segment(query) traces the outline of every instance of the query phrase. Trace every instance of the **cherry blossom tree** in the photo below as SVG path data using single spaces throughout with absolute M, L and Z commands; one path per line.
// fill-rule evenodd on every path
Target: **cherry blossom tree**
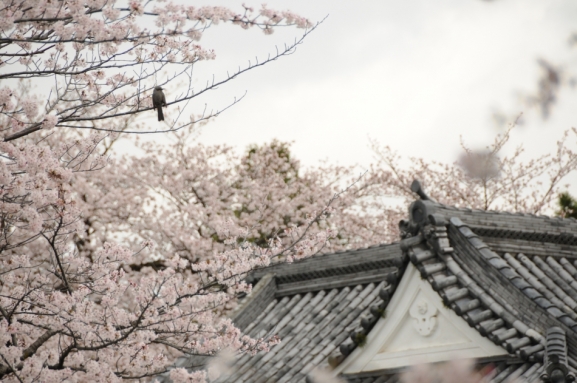
M 495 138 L 494 142 L 483 151 L 475 151 L 462 144 L 463 152 L 458 162 L 449 164 L 427 161 L 421 158 L 411 158 L 409 167 L 401 165 L 402 157 L 389 147 L 384 147 L 375 141 L 371 142 L 377 157 L 376 174 L 381 179 L 382 195 L 395 196 L 407 202 L 414 198 L 414 194 L 409 187 L 413 179 L 421 179 L 429 196 L 441 203 L 454 206 L 485 210 L 496 210 L 555 215 L 559 195 L 568 188 L 567 177 L 577 169 L 577 154 L 573 149 L 577 135 L 577 129 L 566 131 L 558 141 L 556 151 L 536 158 L 528 157 L 521 144 L 509 154 L 505 154 L 504 146 L 510 141 L 510 134 L 515 124 L 511 124 L 507 131 Z
M 316 252 L 331 235 L 330 229 L 309 233 L 305 230 L 324 216 L 331 200 L 314 215 L 303 217 L 302 226 L 294 228 L 294 240 L 286 244 L 272 236 L 264 248 L 246 240 L 247 231 L 223 219 L 214 229 L 223 243 L 236 244 L 207 258 L 187 260 L 173 251 L 161 269 L 130 267 L 140 255 L 162 256 L 166 253 L 154 253 L 152 240 L 143 241 L 132 247 L 94 239 L 99 223 L 120 235 L 119 242 L 135 244 L 132 233 L 123 229 L 135 210 L 148 208 L 142 203 L 143 193 L 123 196 L 113 193 L 126 183 L 108 160 L 109 150 L 118 137 L 114 133 L 147 133 L 146 126 L 134 120 L 137 114 L 151 110 L 150 94 L 155 85 L 179 84 L 168 104 L 179 111 L 162 131 L 176 131 L 213 117 L 221 111 L 187 118 L 182 110 L 189 100 L 241 74 L 290 53 L 311 30 L 309 21 L 297 15 L 263 8 L 256 12 L 247 7 L 239 14 L 222 7 L 193 7 L 132 0 L 123 5 L 113 1 L 84 0 L 52 1 L 5 0 L 0 2 L 0 75 L 3 85 L 0 89 L 0 179 L 0 379 L 10 382 L 39 381 L 114 381 L 151 378 L 169 370 L 177 353 L 211 355 L 226 346 L 240 352 L 252 352 L 268 348 L 276 339 L 251 339 L 239 333 L 230 320 L 218 314 L 219 308 L 235 296 L 251 289 L 241 278 L 253 268 L 266 266 L 274 257 L 297 258 Z M 199 90 L 193 89 L 191 71 L 199 62 L 215 59 L 215 53 L 196 44 L 205 29 L 220 22 L 230 22 L 243 28 L 256 27 L 270 34 L 275 26 L 290 25 L 307 28 L 304 36 L 267 59 L 211 83 Z M 173 370 L 171 374 L 176 381 L 203 381 L 204 374 Z M 115 210 L 112 220 L 106 221 L 106 214 L 90 214 L 89 203 L 94 211 Z M 95 202 L 90 187 L 100 185 L 101 199 Z M 163 82 L 158 74 L 173 71 Z
M 50 90 L 41 112 L 38 107 L 39 100 L 30 96 L 15 103 L 17 95 L 10 86 L 4 86 L 0 91 L 1 114 L 7 119 L 4 131 L 4 141 L 11 141 L 42 129 L 61 127 L 116 132 L 119 128 L 111 126 L 111 121 L 152 109 L 151 97 L 152 89 L 158 85 L 171 90 L 167 105 L 179 108 L 175 118 L 164 128 L 153 131 L 174 131 L 217 115 L 220 111 L 198 116 L 183 116 L 183 107 L 192 99 L 211 90 L 245 72 L 266 64 L 292 52 L 313 28 L 308 20 L 288 11 L 280 12 L 263 7 L 255 14 L 253 8 L 245 7 L 242 14 L 223 7 L 193 7 L 170 3 L 162 5 L 152 1 L 130 0 L 124 7 L 115 1 L 99 0 L 73 0 L 60 2 L 31 0 L 27 1 L 4 0 L 0 11 L 2 36 L 0 40 L 2 80 L 30 79 L 48 84 Z M 258 27 L 269 35 L 274 28 L 283 25 L 295 25 L 306 30 L 302 37 L 261 62 L 255 62 L 219 80 L 215 79 L 202 88 L 195 89 L 192 75 L 194 67 L 201 62 L 215 59 L 215 52 L 196 43 L 206 29 L 221 22 L 229 22 L 243 28 Z M 142 129 L 130 128 L 124 131 L 142 134 Z M 170 89 L 176 83 L 178 88 Z
M 332 166 L 302 169 L 298 160 L 293 158 L 289 144 L 276 141 L 260 146 L 252 146 L 243 156 L 238 156 L 231 147 L 193 144 L 181 135 L 170 146 L 160 146 L 149 143 L 141 145 L 145 155 L 136 157 L 127 156 L 117 161 L 110 171 L 100 175 L 78 178 L 74 187 L 80 196 L 81 210 L 85 212 L 86 231 L 76 237 L 77 248 L 87 256 L 107 242 L 124 237 L 133 247 L 149 239 L 159 244 L 154 253 L 139 258 L 140 265 L 132 265 L 133 269 L 148 266 L 162 269 L 164 262 L 175 254 L 192 262 L 208 259 L 215 253 L 232 249 L 240 243 L 227 241 L 229 232 L 219 233 L 219 228 L 227 225 L 247 230 L 238 240 L 266 248 L 271 240 L 278 241 L 284 246 L 299 243 L 293 250 L 300 254 L 303 243 L 297 228 L 308 227 L 308 232 L 319 233 L 330 231 L 335 237 L 335 241 L 325 242 L 321 250 L 325 252 L 365 246 L 390 239 L 396 232 L 383 212 L 369 217 L 365 204 L 372 199 L 373 188 L 351 168 Z M 328 210 L 325 205 L 335 194 L 339 195 Z M 308 221 L 322 211 L 322 220 Z M 293 255 L 289 255 L 285 260 L 291 261 Z

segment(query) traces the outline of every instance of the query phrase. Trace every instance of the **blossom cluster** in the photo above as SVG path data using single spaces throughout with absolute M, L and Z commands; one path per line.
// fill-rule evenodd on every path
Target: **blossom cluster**
M 151 108 L 150 91 L 157 83 L 158 74 L 172 66 L 179 69 L 161 85 L 189 72 L 193 64 L 215 58 L 215 52 L 196 43 L 207 28 L 220 22 L 259 28 L 268 34 L 279 25 L 310 28 L 308 20 L 289 12 L 274 12 L 265 7 L 258 13 L 246 7 L 241 14 L 217 5 L 197 8 L 169 3 L 131 0 L 124 4 L 107 0 L 25 0 L 16 2 L 0 0 L 1 67 L 0 108 L 0 331 L 0 380 L 9 382 L 40 381 L 116 382 L 126 379 L 150 379 L 170 371 L 177 355 L 212 355 L 227 347 L 237 352 L 257 352 L 277 343 L 278 338 L 252 339 L 243 335 L 222 313 L 239 295 L 250 292 L 251 286 L 241 281 L 248 271 L 268 265 L 275 254 L 296 247 L 305 256 L 327 241 L 328 235 L 307 234 L 291 243 L 281 243 L 265 248 L 256 244 L 243 245 L 227 233 L 214 247 L 187 226 L 158 218 L 169 196 L 162 187 L 171 183 L 136 167 L 111 159 L 112 148 L 119 138 L 114 132 L 138 131 L 143 125 L 135 116 Z M 199 221 L 206 215 L 218 215 L 218 208 L 203 211 L 183 208 L 181 216 L 167 214 L 165 218 Z M 192 249 L 198 246 L 202 254 L 189 258 L 167 238 L 181 239 Z M 188 89 L 174 103 L 186 101 L 196 96 L 189 78 Z M 174 369 L 175 380 L 188 381 L 190 373 Z M 204 373 L 193 373 L 201 380 Z M 240 225 L 231 231 L 245 230 Z
M 119 381 L 125 378 L 151 378 L 170 371 L 177 355 L 212 355 L 227 347 L 239 352 L 258 352 L 278 343 L 278 338 L 252 339 L 243 335 L 222 313 L 231 307 L 239 294 L 249 293 L 252 287 L 242 280 L 247 273 L 281 259 L 295 259 L 313 254 L 323 248 L 333 236 L 332 229 L 313 226 L 331 209 L 309 205 L 299 214 L 295 204 L 278 213 L 260 204 L 262 196 L 300 204 L 310 197 L 287 184 L 305 186 L 296 176 L 299 170 L 296 161 L 287 167 L 286 158 L 278 155 L 277 144 L 252 152 L 249 166 L 239 161 L 235 164 L 228 149 L 182 144 L 178 149 L 182 158 L 167 148 L 142 147 L 151 156 L 109 159 L 107 153 L 116 138 L 97 134 L 87 135 L 58 130 L 45 132 L 43 139 L 35 143 L 25 140 L 1 143 L 0 230 L 0 377 L 7 381 L 33 380 L 39 377 L 44 381 Z M 268 214 L 288 214 L 293 207 L 298 212 L 289 229 L 274 222 L 278 216 L 258 220 Z M 204 380 L 204 373 L 189 373 L 177 369 L 172 372 L 176 381 L 194 376 Z M 214 161 L 224 156 L 225 162 Z
M 0 114 L 6 116 L 11 129 L 2 136 L 11 140 L 55 125 L 88 129 L 102 120 L 121 117 L 151 108 L 150 94 L 155 86 L 179 82 L 181 86 L 187 82 L 188 88 L 173 103 L 185 102 L 197 96 L 201 91 L 194 91 L 190 73 L 191 66 L 199 62 L 216 59 L 214 50 L 201 46 L 197 42 L 209 27 L 225 21 L 245 28 L 256 27 L 269 34 L 278 26 L 290 26 L 309 29 L 313 26 L 308 20 L 289 11 L 275 11 L 263 6 L 259 13 L 246 6 L 241 13 L 219 6 L 198 7 L 169 3 L 139 0 L 130 0 L 127 7 L 114 1 L 102 0 L 68 0 L 64 2 L 45 0 L 31 0 L 15 1 L 1 0 L 0 5 L 0 26 L 2 57 L 0 79 L 49 79 L 53 82 L 38 99 L 14 101 L 19 92 L 13 87 L 6 86 L 0 89 Z M 158 85 L 158 75 L 169 69 L 174 73 Z M 290 46 L 267 61 L 272 61 L 279 56 L 290 53 L 295 46 Z M 210 90 L 232 78 L 228 77 L 217 83 L 206 85 Z M 174 81 L 181 76 L 187 77 L 187 81 Z
M 252 148 L 243 156 L 236 155 L 230 147 L 192 144 L 183 139 L 168 148 L 151 144 L 139 145 L 145 155 L 127 156 L 118 161 L 114 169 L 99 177 L 89 177 L 82 180 L 83 210 L 93 218 L 83 236 L 83 248 L 88 254 L 107 240 L 124 237 L 135 246 L 147 240 L 160 244 L 151 253 L 138 255 L 139 267 L 158 266 L 175 254 L 197 266 L 215 270 L 226 266 L 233 275 L 245 272 L 245 268 L 264 267 L 266 262 L 283 260 L 293 261 L 312 254 L 365 246 L 390 240 L 396 233 L 382 213 L 360 217 L 359 213 L 373 194 L 364 178 L 355 183 L 346 193 L 340 193 L 344 187 L 355 182 L 354 168 L 337 167 L 303 170 L 298 161 L 290 156 L 290 145 L 275 141 L 269 144 Z M 242 253 L 255 255 L 245 265 L 235 259 Z M 343 182 L 335 182 L 340 177 Z M 212 263 L 203 265 L 208 260 Z
M 401 165 L 402 158 L 388 146 L 382 147 L 375 141 L 372 145 L 378 159 L 376 166 L 381 182 L 383 194 L 397 196 L 407 202 L 413 199 L 414 195 L 408 187 L 414 179 L 419 179 L 424 185 L 430 197 L 441 203 L 453 206 L 466 208 L 554 215 L 557 208 L 557 200 L 560 193 L 568 188 L 567 177 L 577 169 L 577 153 L 571 148 L 577 135 L 577 129 L 573 128 L 565 132 L 557 142 L 555 152 L 536 157 L 528 156 L 521 145 L 508 154 L 504 154 L 506 145 L 509 141 L 513 123 L 505 133 L 497 136 L 492 144 L 482 151 L 473 151 L 463 144 L 463 153 L 455 163 L 449 164 L 423 160 L 422 158 L 411 158 L 410 167 Z

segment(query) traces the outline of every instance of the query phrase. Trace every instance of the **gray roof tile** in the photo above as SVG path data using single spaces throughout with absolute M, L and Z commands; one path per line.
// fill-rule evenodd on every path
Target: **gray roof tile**
M 550 326 L 560 326 L 568 332 L 569 365 L 577 371 L 577 244 L 577 221 L 522 214 L 509 214 L 449 207 L 426 201 L 427 214 L 434 214 L 431 222 L 419 223 L 420 230 L 398 244 L 318 256 L 290 265 L 278 265 L 253 273 L 249 279 L 266 282 L 264 287 L 255 287 L 255 296 L 249 296 L 234 317 L 235 323 L 249 335 L 256 337 L 278 334 L 283 340 L 268 353 L 242 356 L 236 361 L 234 374 L 221 382 L 304 382 L 307 374 L 319 365 L 325 365 L 329 356 L 342 360 L 339 349 L 347 355 L 356 347 L 354 340 L 370 331 L 392 294 L 397 280 L 409 259 L 451 308 L 483 335 L 506 348 L 519 359 L 495 362 L 492 382 L 497 383 L 517 377 L 531 382 L 542 372 L 543 336 Z M 371 376 L 346 377 L 348 382 L 363 383 L 398 382 L 398 373 L 382 371 Z M 378 294 L 387 285 L 389 294 Z
M 293 382 L 303 378 L 305 374 L 324 361 L 327 357 L 347 339 L 349 330 L 360 327 L 360 314 L 368 311 L 369 306 L 380 301 L 379 292 L 385 285 L 385 281 L 378 284 L 358 285 L 333 290 L 310 293 L 303 295 L 297 294 L 291 297 L 279 298 L 276 304 L 268 306 L 269 312 L 260 314 L 271 323 L 276 323 L 275 330 L 281 337 L 281 343 L 275 346 L 267 353 L 261 353 L 251 357 L 241 357 L 235 365 L 237 371 L 224 381 L 229 382 Z M 263 325 L 255 325 L 248 331 L 248 335 L 257 336 L 261 334 Z

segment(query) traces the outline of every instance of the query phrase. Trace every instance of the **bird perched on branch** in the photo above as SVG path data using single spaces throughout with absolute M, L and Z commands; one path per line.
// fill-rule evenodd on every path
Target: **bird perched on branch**
M 167 107 L 166 99 L 161 86 L 156 86 L 153 91 L 152 98 L 153 108 L 158 110 L 158 121 L 164 121 L 164 117 L 162 109 L 163 106 Z

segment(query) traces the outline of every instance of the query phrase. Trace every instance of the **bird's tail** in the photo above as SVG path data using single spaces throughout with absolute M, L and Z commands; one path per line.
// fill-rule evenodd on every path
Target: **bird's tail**
M 157 107 L 158 113 L 158 121 L 164 121 L 164 117 L 162 107 L 160 106 Z

